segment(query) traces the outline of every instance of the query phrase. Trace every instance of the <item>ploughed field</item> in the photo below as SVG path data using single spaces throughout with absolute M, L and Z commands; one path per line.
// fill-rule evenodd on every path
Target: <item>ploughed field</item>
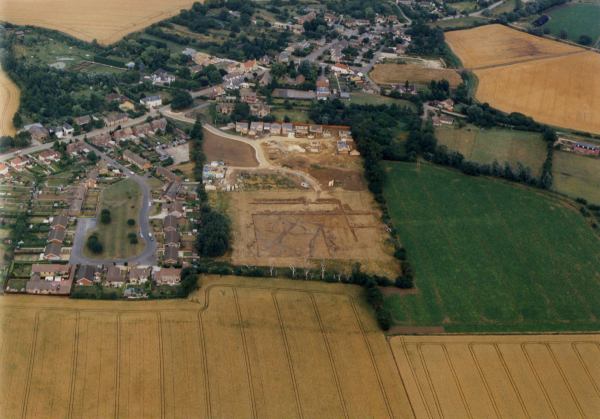
M 0 135 L 15 135 L 15 128 L 12 121 L 13 117 L 19 106 L 19 102 L 20 92 L 18 88 L 5 72 L 0 67 Z
M 414 417 L 386 339 L 363 304 L 360 288 L 347 285 L 284 280 L 215 278 L 203 280 L 204 286 L 192 299 L 155 302 L 110 302 L 63 300 L 41 297 L 0 297 L 0 417 L 12 418 L 72 417 L 77 418 L 180 418 L 203 417 L 227 418 Z
M 581 214 L 566 201 L 537 190 L 483 177 L 471 177 L 455 171 L 423 163 L 419 164 L 396 163 L 387 165 L 388 181 L 385 192 L 389 210 L 415 271 L 417 293 L 403 296 L 393 295 L 385 300 L 399 326 L 441 326 L 453 332 L 596 330 L 600 327 L 600 239 Z
M 551 418 L 597 417 L 600 410 L 600 335 L 540 335 L 514 336 L 404 336 L 392 337 L 390 344 L 411 401 L 416 417 L 490 418 L 494 417 L 521 418 L 525 417 Z
M 600 133 L 600 113 L 594 111 L 600 108 L 600 80 L 595 75 L 600 73 L 600 54 L 577 47 L 527 34 L 501 25 L 490 25 L 473 29 L 447 32 L 446 39 L 453 51 L 461 59 L 464 66 L 474 72 L 478 79 L 476 98 L 483 103 L 487 102 L 492 106 L 506 112 L 519 112 L 532 117 L 541 123 L 595 133 Z
M 0 20 L 22 25 L 33 25 L 61 31 L 86 41 L 91 41 L 95 39 L 100 43 L 109 44 L 117 41 L 127 34 L 140 30 L 149 25 L 177 14 L 180 10 L 191 7 L 193 0 L 171 0 L 167 1 L 155 0 L 106 0 L 102 1 L 92 0 L 80 0 L 76 2 L 65 0 L 3 0 L 0 9 Z

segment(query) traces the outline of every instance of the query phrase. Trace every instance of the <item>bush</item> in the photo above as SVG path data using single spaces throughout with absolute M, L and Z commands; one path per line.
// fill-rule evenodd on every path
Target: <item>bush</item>
M 409 289 L 413 287 L 413 279 L 405 276 L 399 276 L 395 281 L 395 285 L 397 288 L 404 289 Z
M 134 226 L 135 224 L 135 220 L 133 219 L 129 219 L 128 218 L 127 223 L 130 226 Z
M 110 224 L 111 222 L 111 215 L 110 210 L 106 209 L 102 209 L 101 212 L 100 216 L 100 220 L 102 224 Z
M 392 324 L 392 316 L 389 310 L 383 307 L 380 307 L 376 312 L 376 318 L 378 323 L 382 330 L 386 331 L 389 330 Z
M 99 240 L 97 235 L 96 234 L 92 234 L 87 240 L 86 245 L 91 252 L 95 254 L 101 254 L 103 251 L 103 246 L 101 242 Z

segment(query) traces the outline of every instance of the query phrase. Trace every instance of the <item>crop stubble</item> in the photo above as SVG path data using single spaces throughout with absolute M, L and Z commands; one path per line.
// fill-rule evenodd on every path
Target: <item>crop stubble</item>
M 19 106 L 20 92 L 18 88 L 5 72 L 0 67 L 0 135 L 15 135 L 15 127 L 13 126 L 12 119 Z
M 479 80 L 476 97 L 480 102 L 489 104 L 505 112 L 519 112 L 532 117 L 542 123 L 600 134 L 600 114 L 594 110 L 600 108 L 600 80 L 594 76 L 600 72 L 600 55 L 578 47 L 538 37 L 499 25 L 489 25 L 473 29 L 448 32 L 446 38 L 449 45 L 462 61 L 464 66 L 472 70 Z
M 0 299 L 2 330 L 1 348 L 0 417 L 164 417 L 168 418 L 205 417 L 411 417 L 410 407 L 383 336 L 358 298 L 359 287 L 279 280 L 205 279 L 207 285 L 189 301 L 147 302 L 132 303 L 55 300 L 50 298 L 13 297 Z
M 563 418 L 595 416 L 600 409 L 600 335 L 506 335 L 502 336 L 410 336 L 392 338 L 390 343 L 417 417 L 556 417 Z

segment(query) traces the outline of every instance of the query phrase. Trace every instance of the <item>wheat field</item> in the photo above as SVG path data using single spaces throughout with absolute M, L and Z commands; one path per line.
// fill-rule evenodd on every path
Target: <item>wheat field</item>
M 13 125 L 12 118 L 18 109 L 19 105 L 20 92 L 18 88 L 2 69 L 0 67 L 0 135 L 15 135 L 15 128 Z

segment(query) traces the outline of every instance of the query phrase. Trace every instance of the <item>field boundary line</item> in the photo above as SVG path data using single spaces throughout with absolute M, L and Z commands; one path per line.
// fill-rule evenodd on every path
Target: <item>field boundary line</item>
M 502 418 L 502 416 L 498 408 L 496 403 L 495 398 L 483 371 L 478 359 L 476 357 L 473 350 L 473 341 L 467 345 L 469 350 L 470 355 L 476 366 L 479 375 L 484 385 L 486 392 L 487 393 L 493 408 L 494 412 L 496 413 L 497 417 Z
M 473 415 L 470 409 L 469 405 L 466 400 L 462 386 L 456 372 L 455 368 L 452 362 L 449 354 L 446 345 L 442 345 L 442 350 L 447 363 L 450 369 L 458 390 L 464 407 L 469 417 L 469 418 L 473 419 Z
M 421 343 L 417 343 L 415 346 L 422 366 L 425 374 L 425 377 L 427 381 L 439 414 L 443 418 L 444 416 L 438 396 L 434 386 L 432 380 L 427 364 L 421 349 Z
M 329 340 L 326 334 L 320 314 L 314 296 L 312 292 L 308 291 L 309 297 L 313 307 L 313 311 L 316 316 L 317 321 L 321 332 L 321 335 L 324 341 L 332 369 L 338 393 L 344 414 L 344 418 L 349 419 L 346 402 L 343 395 L 338 374 L 333 355 L 330 345 Z
M 563 369 L 560 365 L 552 348 L 550 344 L 546 342 L 545 346 L 549 353 L 551 358 L 561 377 L 564 383 L 567 388 L 569 393 L 582 417 L 585 418 L 586 416 L 575 394 L 568 379 L 565 374 Z
M 371 361 L 371 363 L 377 379 L 381 394 L 382 394 L 386 408 L 390 417 L 390 418 L 394 418 L 393 413 L 388 397 L 385 387 L 382 380 L 381 375 L 376 363 L 372 348 L 368 340 L 368 337 L 364 329 L 364 326 L 361 320 L 354 302 L 351 298 L 349 300 L 350 305 L 354 314 L 356 324 L 357 324 L 366 347 Z
M 70 387 L 69 394 L 69 403 L 67 417 L 72 419 L 73 413 L 73 409 L 75 394 L 75 387 L 77 367 L 78 359 L 79 339 L 80 335 L 79 330 L 80 316 L 80 312 L 76 312 L 76 321 L 74 333 L 74 338 L 72 358 L 71 377 Z
M 120 378 L 120 374 L 121 352 L 121 333 L 120 329 L 121 315 L 121 311 L 117 312 L 116 331 L 117 340 L 116 351 L 116 359 L 115 366 L 116 370 L 115 379 L 115 414 L 114 418 L 119 418 L 119 412 Z
M 596 381 L 590 371 L 578 348 L 577 349 L 577 344 L 581 344 L 581 342 L 572 342 L 571 345 L 572 349 L 575 353 L 578 359 L 578 360 L 595 390 L 596 394 L 600 397 L 600 390 Z M 597 343 L 595 346 L 598 347 Z M 586 341 L 582 343 L 587 343 Z
M 206 413 L 208 418 L 212 418 L 212 415 L 209 375 L 208 364 L 204 331 L 203 323 L 202 318 L 202 310 L 197 311 L 197 315 L 199 330 L 199 343 L 202 348 L 202 367 L 204 371 L 205 377 L 204 381 L 206 402 Z
M 252 374 L 249 354 L 248 353 L 246 337 L 244 330 L 243 319 L 242 317 L 238 299 L 237 290 L 233 287 L 234 304 L 235 304 L 242 341 L 242 345 L 243 349 L 249 388 L 252 416 L 253 418 L 257 418 L 257 414 L 256 403 L 252 379 Z
M 413 378 L 416 387 L 422 402 L 429 418 L 433 417 L 423 395 L 422 390 L 414 371 L 412 363 L 409 358 L 406 349 L 406 344 L 403 336 L 400 336 L 402 350 L 409 366 L 409 369 Z M 406 386 L 404 378 L 402 373 L 400 370 L 398 360 L 396 356 L 395 352 L 392 347 L 389 339 L 385 339 L 388 341 L 388 347 L 391 351 L 398 374 L 403 385 L 405 389 L 413 415 L 416 419 L 417 416 L 413 406 L 410 395 Z
M 545 387 L 542 382 L 537 371 L 525 346 L 527 343 L 521 343 L 520 345 L 522 353 L 523 353 L 536 380 L 551 410 L 554 417 L 558 419 L 558 416 L 554 406 L 553 405 Z
M 528 63 L 543 61 L 556 58 L 560 58 L 586 53 L 591 51 L 587 50 L 581 50 L 579 51 L 571 51 L 567 52 L 536 57 L 496 64 L 485 65 L 483 66 L 466 68 L 466 70 L 471 71 L 479 71 L 483 70 L 496 69 L 505 67 L 509 67 L 521 64 Z
M 39 317 L 40 311 L 38 310 L 35 315 L 34 322 L 34 327 L 31 346 L 30 350 L 28 363 L 27 370 L 27 378 L 25 390 L 25 396 L 24 396 L 21 410 L 21 414 L 22 418 L 26 418 L 27 412 L 28 400 L 30 392 L 31 382 L 33 370 L 33 366 L 35 361 L 35 354 L 37 343 L 37 338 L 39 327 Z
M 297 382 L 294 369 L 293 362 L 289 348 L 289 344 L 282 317 L 278 302 L 276 296 L 278 290 L 272 290 L 271 294 L 276 312 L 284 346 L 286 357 L 288 362 L 288 366 L 294 390 L 296 402 L 297 411 L 300 418 L 304 417 L 302 405 Z
M 159 375 L 161 395 L 161 418 L 165 418 L 165 397 L 164 374 L 164 348 L 162 328 L 162 318 L 161 313 L 159 310 L 156 314 L 157 324 L 157 330 L 159 350 Z

